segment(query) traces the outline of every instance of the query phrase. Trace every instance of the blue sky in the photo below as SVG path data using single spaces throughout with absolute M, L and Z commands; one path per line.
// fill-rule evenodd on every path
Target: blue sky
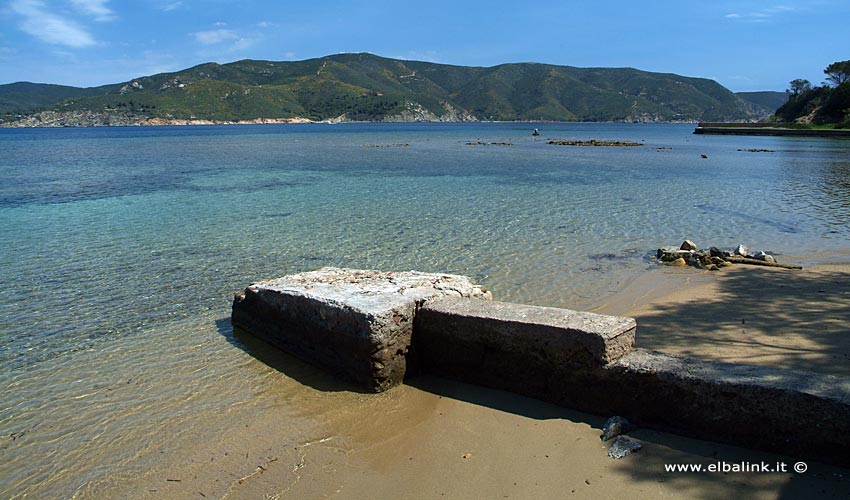
M 507 62 L 538 62 L 584 67 L 630 67 L 713 79 L 734 91 L 784 90 L 791 79 L 804 78 L 817 85 L 825 79 L 822 70 L 831 62 L 850 59 L 850 0 L 789 0 L 781 1 L 667 0 L 642 2 L 614 0 L 578 1 L 390 1 L 343 1 L 107 0 L 5 0 L 0 6 L 0 83 L 23 81 L 89 86 L 126 81 L 139 76 L 182 69 L 208 61 L 224 63 L 241 59 L 298 60 L 345 52 L 370 52 L 387 57 L 486 67 Z

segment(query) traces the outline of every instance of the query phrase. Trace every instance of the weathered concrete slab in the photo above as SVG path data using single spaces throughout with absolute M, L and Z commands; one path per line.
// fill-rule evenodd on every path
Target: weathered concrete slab
M 424 370 L 457 379 L 537 397 L 559 392 L 564 383 L 579 372 L 596 369 L 628 352 L 634 343 L 636 326 L 635 319 L 561 309 L 500 302 L 480 302 L 444 297 L 430 301 L 418 312 L 414 324 L 414 348 Z
M 414 313 L 427 299 L 442 295 L 461 297 L 488 298 L 490 294 L 464 276 L 413 272 L 386 272 L 333 268 L 322 269 L 254 283 L 235 296 L 231 323 L 305 360 L 319 365 L 374 391 L 383 391 L 401 382 L 406 371 L 406 356 L 410 343 Z
M 449 297 L 442 297 L 428 302 L 421 310 L 417 326 L 422 328 L 420 341 L 437 344 L 438 337 L 451 336 L 462 342 L 473 342 L 491 348 L 529 355 L 543 355 L 557 357 L 563 362 L 585 366 L 596 366 L 610 362 L 630 351 L 635 339 L 636 323 L 634 319 L 565 309 L 503 302 L 478 302 Z
M 774 451 L 798 458 L 810 458 L 846 466 L 850 463 L 850 380 L 817 373 L 731 363 L 708 362 L 639 349 L 635 349 L 604 368 L 600 377 L 585 381 L 594 384 L 595 390 L 584 393 L 582 406 L 592 407 L 598 412 L 626 415 L 640 424 L 706 439 Z

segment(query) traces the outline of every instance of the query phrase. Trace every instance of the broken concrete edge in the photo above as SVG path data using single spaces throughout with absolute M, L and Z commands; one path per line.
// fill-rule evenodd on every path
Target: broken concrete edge
M 465 276 L 443 273 L 427 273 L 415 271 L 389 272 L 329 267 L 324 267 L 317 270 L 288 275 L 283 277 L 263 280 L 251 284 L 246 288 L 255 290 L 262 289 L 284 293 L 295 294 L 329 303 L 334 303 L 344 308 L 351 308 L 368 315 L 392 307 L 396 303 L 411 300 L 420 303 L 429 298 L 440 295 L 449 295 L 492 300 L 492 295 L 486 288 L 476 284 L 469 278 Z
M 417 309 L 430 298 L 445 295 L 483 299 L 491 299 L 493 295 L 467 277 L 443 273 L 401 272 L 387 272 L 326 267 L 318 270 L 255 282 L 235 295 L 231 320 L 233 324 L 301 358 L 350 380 L 370 391 L 379 392 L 401 383 L 408 370 L 407 359 L 412 331 L 412 321 Z

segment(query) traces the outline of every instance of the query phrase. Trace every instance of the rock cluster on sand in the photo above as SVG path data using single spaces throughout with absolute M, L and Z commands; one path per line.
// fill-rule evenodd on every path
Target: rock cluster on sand
M 619 416 L 613 416 L 607 420 L 603 427 L 603 433 L 601 437 L 603 442 L 611 439 L 616 438 L 608 452 L 608 456 L 615 459 L 622 458 L 641 449 L 642 445 L 624 435 L 635 427 L 626 419 Z
M 678 247 L 662 247 L 657 250 L 656 257 L 659 261 L 672 266 L 684 266 L 689 265 L 697 268 L 715 271 L 737 263 L 796 269 L 800 269 L 800 266 L 781 264 L 777 263 L 775 257 L 763 251 L 752 253 L 746 245 L 740 245 L 733 251 L 724 251 L 716 247 L 711 247 L 707 250 L 698 250 L 696 244 L 690 240 L 686 240 Z

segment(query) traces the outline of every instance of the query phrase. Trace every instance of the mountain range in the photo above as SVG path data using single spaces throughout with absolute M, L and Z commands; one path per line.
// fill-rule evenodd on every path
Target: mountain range
M 91 88 L 25 83 L 0 85 L 0 113 L 6 125 L 25 124 L 30 126 L 152 123 L 157 120 L 243 121 L 261 119 L 305 119 L 315 121 L 467 121 L 471 120 L 632 121 L 726 121 L 751 120 L 772 113 L 775 103 L 763 95 L 739 96 L 712 80 L 626 68 L 581 68 L 535 63 L 514 63 L 488 67 L 471 67 L 392 59 L 365 53 L 335 55 L 300 61 L 283 62 L 244 60 L 226 64 L 208 63 L 175 72 L 142 77 L 120 83 Z

